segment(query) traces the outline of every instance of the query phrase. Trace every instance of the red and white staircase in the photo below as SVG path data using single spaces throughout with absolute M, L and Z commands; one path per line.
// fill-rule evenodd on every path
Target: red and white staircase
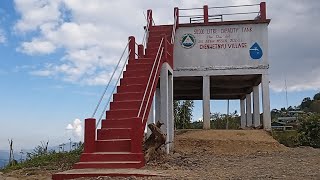
M 152 13 L 149 9 L 148 14 L 147 37 L 146 50 L 142 45 L 138 45 L 138 53 L 136 53 L 136 43 L 134 37 L 129 37 L 129 59 L 119 86 L 117 86 L 117 91 L 113 96 L 113 102 L 110 103 L 110 109 L 106 113 L 106 118 L 101 121 L 101 129 L 96 129 L 96 119 L 90 118 L 85 120 L 85 132 L 84 151 L 81 156 L 80 161 L 74 165 L 73 169 L 102 168 L 139 168 L 143 167 L 145 163 L 144 159 L 144 155 L 142 151 L 142 145 L 145 126 L 150 110 L 154 94 L 159 78 L 161 68 L 163 63 L 166 62 L 172 65 L 173 46 L 171 40 L 174 25 L 170 25 L 156 26 L 152 25 Z M 52 179 L 61 179 L 62 176 L 54 175 Z
M 73 166 L 74 170 L 79 169 L 83 169 L 83 173 L 78 172 L 74 173 L 66 172 L 59 173 L 52 176 L 53 180 L 69 179 L 81 177 L 94 177 L 104 174 L 96 173 L 88 173 L 86 169 L 107 169 L 140 168 L 145 165 L 144 156 L 142 150 L 142 146 L 145 128 L 151 107 L 153 98 L 159 79 L 162 64 L 166 62 L 172 67 L 173 65 L 173 42 L 176 26 L 175 25 L 163 25 L 157 26 L 153 25 L 152 11 L 148 9 L 148 23 L 146 27 L 146 48 L 142 45 L 138 45 L 137 50 L 134 36 L 129 37 L 128 48 L 129 51 L 128 60 L 122 79 L 120 79 L 120 85 L 116 87 L 117 92 L 113 94 L 113 102 L 110 103 L 109 109 L 106 113 L 106 118 L 101 121 L 101 128 L 96 130 L 96 120 L 92 118 L 85 119 L 85 131 L 84 152 L 81 154 L 80 161 Z

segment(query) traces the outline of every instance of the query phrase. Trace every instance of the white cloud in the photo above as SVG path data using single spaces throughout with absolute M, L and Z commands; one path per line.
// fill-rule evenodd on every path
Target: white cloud
M 41 54 L 49 54 L 55 51 L 56 47 L 55 46 L 52 42 L 48 41 L 44 41 L 39 39 L 35 39 L 30 42 L 24 42 L 22 43 L 20 48 L 18 48 L 18 51 L 20 51 L 30 55 Z
M 80 119 L 75 119 L 72 124 L 68 124 L 66 128 L 67 131 L 71 131 L 74 138 L 78 140 L 80 140 L 82 138 L 83 132 L 82 123 Z
M 70 124 L 68 124 L 66 128 L 66 130 L 73 130 L 73 126 Z
M 21 17 L 15 25 L 14 28 L 17 32 L 21 32 L 24 33 L 32 31 L 37 29 L 44 24 L 50 22 L 59 22 L 59 18 L 61 14 L 59 10 L 60 0 L 27 0 L 29 1 L 23 0 L 15 0 L 15 7 L 16 11 L 20 13 Z
M 18 50 L 24 53 L 32 55 L 46 55 L 56 53 L 59 49 L 64 53 L 61 57 L 51 62 L 49 67 L 45 63 L 42 68 L 33 70 L 32 75 L 55 77 L 67 82 L 91 85 L 101 85 L 107 82 L 111 70 L 110 66 L 116 63 L 126 43 L 128 36 L 135 35 L 138 42 L 142 39 L 143 31 L 142 27 L 146 24 L 143 14 L 149 8 L 153 10 L 153 16 L 156 24 L 167 24 L 173 22 L 173 7 L 177 6 L 181 8 L 201 7 L 205 4 L 212 6 L 217 6 L 247 4 L 255 4 L 261 2 L 257 0 L 235 1 L 218 1 L 213 4 L 211 0 L 200 1 L 189 0 L 181 1 L 148 1 L 144 0 L 126 1 L 86 0 L 28 0 L 15 0 L 15 7 L 21 17 L 14 26 L 15 31 L 19 34 L 31 33 L 31 37 L 22 42 Z M 319 69 L 320 65 L 318 62 L 317 47 L 314 42 L 320 41 L 320 37 L 316 34 L 320 29 L 320 25 L 313 23 L 319 16 L 319 1 L 314 0 L 307 3 L 303 3 L 296 0 L 289 3 L 280 1 L 270 0 L 267 4 L 268 17 L 273 18 L 269 27 L 269 52 L 271 88 L 276 91 L 283 91 L 283 80 L 278 77 L 283 77 L 283 71 L 286 71 L 287 82 L 289 91 L 296 91 L 320 88 L 319 81 L 314 77 L 319 77 L 319 72 L 311 69 Z
M 129 24 L 137 26 L 135 21 L 126 22 L 126 16 L 120 16 L 122 13 L 118 11 L 114 11 L 115 7 L 121 8 L 118 2 L 102 1 L 97 0 L 93 1 L 83 1 L 57 0 L 52 2 L 45 2 L 41 5 L 37 5 L 36 1 L 25 3 L 21 1 L 16 1 L 17 10 L 21 13 L 21 18 L 15 26 L 15 29 L 22 34 L 30 32 L 39 32 L 29 41 L 22 42 L 18 51 L 31 55 L 45 55 L 54 53 L 60 48 L 64 50 L 65 54 L 58 61 L 50 63 L 50 66 L 44 65 L 42 69 L 34 70 L 29 74 L 41 76 L 56 76 L 68 82 L 92 85 L 98 85 L 105 84 L 109 77 L 108 75 L 111 70 L 110 65 L 116 64 L 129 35 Z M 35 17 L 43 13 L 46 8 L 52 13 L 52 16 L 47 16 L 40 18 Z M 121 23 L 113 17 L 118 15 L 122 19 Z M 136 16 L 131 16 L 132 21 L 136 17 L 142 22 L 145 20 Z M 109 22 L 118 23 L 118 27 L 112 24 Z M 128 15 L 137 13 L 128 11 Z M 121 7 L 123 10 L 130 7 Z M 30 18 L 27 14 L 33 14 Z M 140 17 L 143 17 L 141 12 Z

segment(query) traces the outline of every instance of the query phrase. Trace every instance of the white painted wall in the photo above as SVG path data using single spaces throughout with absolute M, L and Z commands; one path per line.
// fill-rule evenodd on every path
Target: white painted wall
M 202 70 L 206 68 L 221 68 L 230 67 L 244 69 L 249 69 L 253 68 L 262 69 L 261 66 L 268 66 L 267 53 L 268 55 L 268 32 L 267 28 L 268 24 L 244 24 L 242 25 L 234 25 L 212 26 L 185 27 L 181 27 L 176 31 L 174 50 L 174 70 Z M 249 50 L 254 43 L 257 42 L 263 51 L 263 56 L 259 59 L 252 59 L 250 55 Z M 195 38 L 195 42 L 194 46 L 187 48 L 183 47 L 182 40 L 186 34 L 191 34 L 191 36 Z M 211 46 L 213 49 L 204 49 L 205 46 Z

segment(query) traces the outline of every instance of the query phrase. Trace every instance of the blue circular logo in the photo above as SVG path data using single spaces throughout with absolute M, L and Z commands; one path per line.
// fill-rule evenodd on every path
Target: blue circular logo
M 184 34 L 181 39 L 180 42 L 181 46 L 184 48 L 188 49 L 192 48 L 195 44 L 196 43 L 196 39 L 194 35 L 192 34 Z

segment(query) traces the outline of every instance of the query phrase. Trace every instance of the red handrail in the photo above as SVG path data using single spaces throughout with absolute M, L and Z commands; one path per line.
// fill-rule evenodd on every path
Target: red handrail
M 139 111 L 137 115 L 137 117 L 140 117 L 141 113 L 145 98 L 146 98 L 146 94 L 149 88 L 150 83 L 152 76 L 154 78 L 153 81 L 154 81 L 155 77 L 156 79 L 156 75 L 155 73 L 154 77 L 153 76 L 154 69 L 156 64 L 160 59 L 161 61 L 162 51 L 160 56 L 159 57 L 160 52 L 163 42 L 164 38 L 162 38 L 157 52 L 156 57 L 151 70 L 150 76 L 149 76 L 146 88 L 144 92 L 143 98 L 140 106 Z M 152 88 L 153 86 L 154 82 L 153 84 L 152 82 Z M 156 69 L 156 72 L 157 72 L 158 69 Z M 158 66 L 156 67 L 158 68 Z M 148 104 L 148 101 L 147 102 Z M 143 116 L 144 118 L 144 115 Z

